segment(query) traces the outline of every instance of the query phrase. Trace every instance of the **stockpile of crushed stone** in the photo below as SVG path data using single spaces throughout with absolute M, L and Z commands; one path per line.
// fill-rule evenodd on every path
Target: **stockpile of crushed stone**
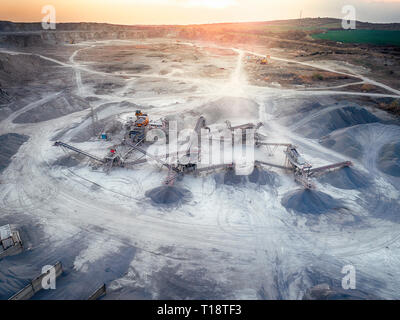
M 235 170 L 231 169 L 224 173 L 215 174 L 214 178 L 217 184 L 223 184 L 231 186 L 239 185 L 243 185 L 250 182 L 258 185 L 262 185 L 277 186 L 278 180 L 278 175 L 275 173 L 263 170 L 255 167 L 252 173 L 248 176 L 236 175 Z
M 79 164 L 79 160 L 77 158 L 83 159 L 82 158 L 84 157 L 77 154 L 73 156 L 67 155 L 65 156 L 60 158 L 53 163 L 54 166 L 58 166 L 65 167 L 69 168 L 77 166 Z
M 69 93 L 65 93 L 33 109 L 27 111 L 18 116 L 14 121 L 16 123 L 35 123 L 54 119 L 76 112 L 84 110 L 90 107 L 89 102 L 79 97 Z
M 388 144 L 384 145 L 380 151 L 377 160 L 377 165 L 380 170 L 385 173 L 392 176 L 400 177 L 400 142 L 395 142 Z
M 368 174 L 364 174 L 359 171 L 349 167 L 348 167 L 335 171 L 329 172 L 325 174 L 318 178 L 319 181 L 323 183 L 328 183 L 337 188 L 342 189 L 350 190 L 355 189 L 361 189 L 365 188 L 371 184 L 371 180 L 368 176 Z
M 381 120 L 365 109 L 357 106 L 348 106 L 327 112 L 312 118 L 303 125 L 296 129 L 297 132 L 309 138 L 320 138 L 336 130 L 362 124 L 375 123 Z
M 264 185 L 277 186 L 278 182 L 278 175 L 275 173 L 260 169 L 256 167 L 252 173 L 252 174 L 248 176 L 248 180 L 252 183 L 254 183 L 260 185 Z
M 155 204 L 166 205 L 176 204 L 188 199 L 191 197 L 191 192 L 188 190 L 180 187 L 174 186 L 161 186 L 154 189 L 147 191 L 145 195 L 152 200 Z
M 333 133 L 320 139 L 320 144 L 326 147 L 334 150 L 355 159 L 359 159 L 363 154 L 363 146 L 356 140 L 356 136 L 362 131 L 362 127 L 351 127 L 353 128 L 348 128 L 341 130 L 336 131 Z
M 313 190 L 301 190 L 288 194 L 283 198 L 281 202 L 283 206 L 287 209 L 292 210 L 296 212 L 307 214 L 315 214 L 315 215 L 327 213 L 344 207 L 341 202 L 322 192 Z
M 236 175 L 234 170 L 229 170 L 225 173 L 217 174 L 215 177 L 215 181 L 219 184 L 223 184 L 232 186 L 234 185 L 238 185 L 246 183 L 247 180 L 245 179 L 248 177 L 244 176 Z

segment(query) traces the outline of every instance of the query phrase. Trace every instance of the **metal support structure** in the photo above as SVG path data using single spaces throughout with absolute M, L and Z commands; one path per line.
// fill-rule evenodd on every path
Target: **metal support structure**
M 227 120 L 225 123 L 226 123 L 228 129 L 232 131 L 239 129 L 254 129 L 258 130 L 262 125 L 263 127 L 263 123 L 260 122 L 256 124 L 252 123 L 249 123 L 241 125 L 236 126 L 232 126 L 230 121 Z
M 195 135 L 191 136 L 190 139 L 188 147 L 186 153 L 187 156 L 190 156 L 191 152 L 190 151 L 194 142 L 193 140 L 197 137 L 197 143 L 198 153 L 198 157 L 200 156 L 201 152 L 201 129 L 208 129 L 209 133 L 211 129 L 206 126 L 206 120 L 202 115 L 198 120 L 194 129 L 194 131 Z M 199 157 L 198 160 L 199 162 Z
M 290 147 L 294 145 L 287 143 L 273 143 L 258 141 L 257 141 L 255 142 L 256 146 L 275 146 L 280 147 L 278 146 L 286 147 Z
M 272 156 L 276 151 L 278 147 L 286 147 L 286 150 L 284 150 L 285 156 L 285 165 L 283 166 L 278 165 L 262 161 L 256 161 L 256 165 L 264 165 L 278 168 L 283 169 L 289 169 L 294 171 L 294 176 L 296 181 L 303 185 L 306 189 L 311 189 L 316 188 L 314 184 L 311 180 L 311 178 L 325 173 L 333 170 L 337 170 L 342 168 L 351 166 L 353 162 L 347 161 L 338 163 L 320 167 L 313 169 L 311 164 L 307 163 L 301 156 L 297 150 L 296 146 L 291 144 L 281 143 L 271 143 L 259 141 L 256 141 L 255 146 L 263 146 L 267 148 L 268 153 Z
M 152 155 L 143 149 L 138 146 L 131 144 L 133 143 L 127 142 L 128 145 L 132 148 L 138 151 L 154 160 L 159 163 L 163 166 L 167 167 L 169 170 L 173 170 L 177 172 L 179 172 L 180 171 L 165 162 L 156 157 L 157 156 Z

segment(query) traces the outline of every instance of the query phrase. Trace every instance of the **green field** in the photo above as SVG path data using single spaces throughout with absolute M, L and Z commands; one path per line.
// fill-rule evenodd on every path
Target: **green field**
M 391 45 L 400 46 L 400 31 L 396 30 L 339 30 L 337 31 L 328 31 L 324 33 L 316 34 L 311 36 L 315 39 L 320 39 L 329 40 L 347 43 L 364 43 L 378 45 Z

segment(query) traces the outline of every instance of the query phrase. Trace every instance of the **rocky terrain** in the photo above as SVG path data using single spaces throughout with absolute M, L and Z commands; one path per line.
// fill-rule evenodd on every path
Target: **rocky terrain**
M 395 49 L 353 47 L 348 45 L 333 47 L 289 32 L 281 43 L 269 35 L 253 33 L 247 38 L 232 25 L 148 27 L 93 24 L 61 24 L 57 31 L 43 32 L 34 24 L 1 23 L 0 28 L 0 171 L 0 225 L 11 223 L 21 230 L 25 252 L 0 261 L 0 299 L 7 299 L 39 273 L 43 265 L 62 261 L 65 273 L 57 283 L 57 290 L 39 292 L 34 299 L 86 299 L 102 282 L 107 284 L 107 299 L 399 299 L 399 279 L 400 165 L 398 103 L 400 96 L 397 74 L 399 67 Z M 62 140 L 101 158 L 119 146 L 124 136 L 124 125 L 138 108 L 147 113 L 152 121 L 164 118 L 178 121 L 179 130 L 193 128 L 199 116 L 204 116 L 210 129 L 226 128 L 225 119 L 236 125 L 251 122 L 264 124 L 259 131 L 268 141 L 295 144 L 302 156 L 315 167 L 350 160 L 354 166 L 315 178 L 316 190 L 305 190 L 288 171 L 270 166 L 259 168 L 248 176 L 238 176 L 231 170 L 200 176 L 185 176 L 173 189 L 160 187 L 167 174 L 159 165 L 150 163 L 131 168 L 113 168 L 108 175 L 86 158 L 53 146 L 55 141 Z M 341 289 L 342 267 L 353 264 L 357 271 L 357 291 Z M 259 149 L 256 156 L 282 166 L 285 160 L 283 150 Z M 100 140 L 99 133 L 111 133 L 111 141 Z M 259 60 L 268 54 L 268 64 L 262 66 Z M 383 61 L 387 61 L 394 73 L 387 73 Z M 377 64 L 370 68 L 364 64 L 368 59 Z M 132 153 L 132 160 L 140 159 L 141 154 Z M 225 32 L 226 28 L 235 29 L 234 34 Z

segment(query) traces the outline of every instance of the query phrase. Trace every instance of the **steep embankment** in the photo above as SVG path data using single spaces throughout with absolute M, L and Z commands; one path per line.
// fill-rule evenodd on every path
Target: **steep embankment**
M 57 24 L 57 30 L 43 30 L 40 23 L 15 23 L 2 21 L 0 24 L 0 42 L 7 46 L 20 47 L 24 47 L 50 45 L 69 43 L 70 44 L 82 41 L 95 40 L 122 39 L 136 39 L 158 37 L 164 37 L 172 32 L 172 27 L 154 26 L 131 26 L 115 25 L 95 23 L 65 23 Z

